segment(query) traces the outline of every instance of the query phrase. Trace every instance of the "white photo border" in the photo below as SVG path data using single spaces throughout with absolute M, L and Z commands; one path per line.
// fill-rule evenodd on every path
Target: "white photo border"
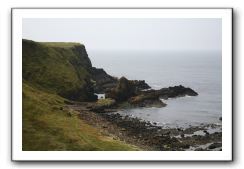
M 233 110 L 232 106 L 233 102 L 233 84 L 232 45 L 232 39 L 233 35 L 232 24 L 233 8 L 66 8 L 12 8 L 11 13 L 11 17 L 12 23 L 11 27 L 12 31 L 11 57 L 12 61 L 12 117 L 12 160 L 15 161 L 232 161 L 233 155 L 232 114 Z M 222 20 L 222 151 L 22 151 L 22 19 L 25 18 L 221 18 Z

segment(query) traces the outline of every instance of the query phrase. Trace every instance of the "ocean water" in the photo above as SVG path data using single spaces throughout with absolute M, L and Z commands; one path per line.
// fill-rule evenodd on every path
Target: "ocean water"
M 123 115 L 128 115 L 133 117 L 137 117 L 144 120 L 157 123 L 159 125 L 167 127 L 185 127 L 205 124 L 222 123 L 218 120 L 222 115 L 222 67 L 221 52 L 176 52 L 142 51 L 92 51 L 88 54 L 91 59 L 93 66 L 104 69 L 108 74 L 118 77 L 124 76 L 129 79 L 145 80 L 152 88 L 157 89 L 170 86 L 181 85 L 191 88 L 200 94 L 195 97 L 183 97 L 165 100 L 163 101 L 168 105 L 163 108 L 139 108 L 120 111 L 119 113 Z

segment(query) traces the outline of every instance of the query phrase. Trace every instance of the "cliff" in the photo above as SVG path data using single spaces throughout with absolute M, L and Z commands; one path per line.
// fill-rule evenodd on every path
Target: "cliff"
M 126 144 L 118 140 L 114 140 L 105 136 L 98 130 L 84 121 L 80 119 L 80 113 L 67 107 L 67 103 L 73 103 L 69 100 L 84 101 L 95 101 L 97 97 L 93 94 L 96 83 L 93 79 L 93 71 L 96 71 L 96 68 L 92 68 L 92 65 L 88 56 L 84 45 L 76 43 L 41 43 L 28 40 L 22 40 L 23 75 L 22 96 L 23 100 L 22 105 L 22 120 L 23 124 L 22 133 L 22 147 L 23 151 L 45 151 L 49 150 L 70 151 L 80 151 L 84 150 L 88 151 L 97 150 L 101 151 L 106 150 L 139 150 L 134 146 Z M 101 79 L 97 76 L 97 82 Z
M 55 93 L 61 96 L 72 100 L 83 101 L 92 101 L 97 99 L 94 95 L 93 85 L 91 80 L 92 74 L 91 76 L 92 65 L 90 59 L 89 59 L 84 45 L 76 43 L 41 43 L 28 40 L 22 40 L 23 72 L 23 81 L 31 84 L 38 88 L 51 92 Z

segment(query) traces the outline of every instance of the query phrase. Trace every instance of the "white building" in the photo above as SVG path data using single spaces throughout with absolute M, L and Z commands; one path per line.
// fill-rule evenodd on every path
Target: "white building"
M 105 94 L 99 94 L 95 93 L 96 96 L 97 94 L 98 99 L 105 99 Z

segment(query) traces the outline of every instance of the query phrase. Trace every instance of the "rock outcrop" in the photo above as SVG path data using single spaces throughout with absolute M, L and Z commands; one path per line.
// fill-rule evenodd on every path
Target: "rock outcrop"
M 96 93 L 104 93 L 109 90 L 113 88 L 117 85 L 118 81 L 118 79 L 107 74 L 102 68 L 98 68 L 92 67 L 91 71 L 92 77 L 92 78 L 95 82 L 94 89 Z
M 145 107 L 155 105 L 161 107 L 163 107 L 167 105 L 160 100 L 161 99 L 165 99 L 178 97 L 182 97 L 187 95 L 190 96 L 194 96 L 198 95 L 194 90 L 185 87 L 180 85 L 181 86 L 176 86 L 167 88 L 163 88 L 159 90 L 153 90 L 153 89 L 145 91 L 141 91 L 137 92 L 136 96 L 130 98 L 129 101 L 130 104 L 139 106 L 140 107 Z
M 125 101 L 131 97 L 135 95 L 136 89 L 136 88 L 133 82 L 129 80 L 124 77 L 121 77 L 118 82 L 116 86 L 106 93 L 106 98 L 108 97 L 114 99 L 119 102 Z
M 153 90 L 155 89 L 148 90 L 144 90 L 142 89 L 147 89 L 149 86 L 143 81 L 137 81 L 129 80 L 124 77 L 121 77 L 116 85 L 117 86 L 106 92 L 106 98 L 111 98 L 117 101 L 118 102 L 127 102 L 132 105 L 138 107 L 152 107 L 150 106 L 163 107 L 167 105 L 160 100 L 161 99 L 165 99 L 178 97 L 182 97 L 187 95 L 190 96 L 196 96 L 199 94 L 193 90 L 189 88 L 187 88 L 181 85 L 167 88 L 163 88 L 159 90 Z
M 190 96 L 196 96 L 199 94 L 190 88 L 186 87 L 185 87 L 181 85 L 178 86 L 171 87 L 165 88 L 163 88 L 159 90 L 155 90 L 151 89 L 153 90 L 141 91 L 140 93 L 141 95 L 145 95 L 151 98 L 155 97 L 158 98 L 160 97 L 161 98 L 165 99 L 178 97 L 182 97 L 187 95 Z
M 146 80 L 131 80 L 132 84 L 135 86 L 135 90 L 138 91 L 149 89 L 152 88 L 144 81 Z
M 118 85 L 119 81 L 120 80 L 116 77 L 111 76 L 104 71 L 105 70 L 101 68 L 97 68 L 93 67 L 91 72 L 92 76 L 92 78 L 96 83 L 94 87 L 95 92 L 98 93 L 104 93 L 108 92 L 113 88 L 114 88 Z M 144 81 L 146 80 L 129 80 L 132 86 L 133 85 L 135 87 L 135 91 L 139 91 L 152 88 Z

